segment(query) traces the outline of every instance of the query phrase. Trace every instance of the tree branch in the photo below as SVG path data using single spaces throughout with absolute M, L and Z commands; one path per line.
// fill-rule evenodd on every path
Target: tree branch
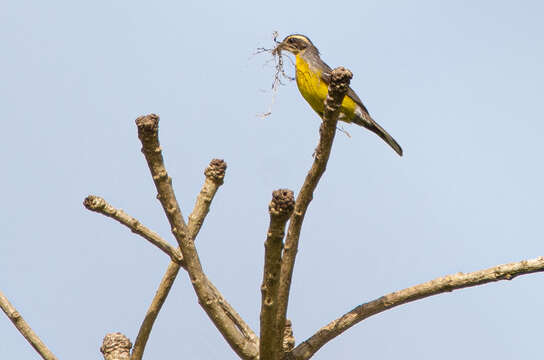
M 349 88 L 349 83 L 352 77 L 352 72 L 342 67 L 333 70 L 326 100 L 322 123 L 320 129 L 320 139 L 315 154 L 312 166 L 297 197 L 294 211 L 291 217 L 283 253 L 278 298 L 277 323 L 280 328 L 280 333 L 283 333 L 283 328 L 285 325 L 291 281 L 297 252 L 300 233 L 305 214 L 310 203 L 313 198 L 313 193 L 316 188 L 319 181 L 326 168 L 335 134 L 340 106 L 345 95 Z
M 34 332 L 16 309 L 3 294 L 4 293 L 0 292 L 0 306 L 4 312 L 14 325 L 25 338 L 31 345 L 40 355 L 43 359 L 48 360 L 58 360 L 55 356 L 40 339 L 36 333 Z
M 293 211 L 295 201 L 293 191 L 285 189 L 281 189 L 273 192 L 273 197 L 269 206 L 270 222 L 265 245 L 265 254 L 263 280 L 261 288 L 262 296 L 260 323 L 260 360 L 277 360 L 282 352 L 282 346 L 283 334 L 276 322 L 278 301 L 277 295 L 281 265 L 281 256 L 286 224 Z
M 246 338 L 229 316 L 224 312 L 221 303 L 223 299 L 214 292 L 210 282 L 204 273 L 193 241 L 184 220 L 172 186 L 172 181 L 165 168 L 158 137 L 158 126 L 159 118 L 155 113 L 137 118 L 138 135 L 142 145 L 142 151 L 145 157 L 158 193 L 157 197 L 163 208 L 170 224 L 172 232 L 178 242 L 194 289 L 200 304 L 228 343 L 239 356 L 244 359 L 256 359 L 258 355 L 258 348 L 255 343 Z
M 154 232 L 143 225 L 136 219 L 122 211 L 111 206 L 103 199 L 97 196 L 90 195 L 85 199 L 84 204 L 87 209 L 103 214 L 116 220 L 127 227 L 133 232 L 140 235 L 155 245 L 168 255 L 172 260 L 167 269 L 143 321 L 136 339 L 131 358 L 135 360 L 141 359 L 148 339 L 154 323 L 178 274 L 180 267 L 185 267 L 180 249 L 176 249 Z M 226 168 L 226 164 L 223 160 L 213 159 L 204 172 L 206 179 L 196 201 L 193 211 L 189 217 L 188 227 L 194 240 L 195 239 L 204 221 L 216 192 L 223 183 Z M 256 335 L 240 316 L 222 296 L 217 288 L 210 283 L 210 289 L 214 294 L 223 310 L 239 329 L 245 337 L 257 344 L 258 340 Z
M 226 168 L 226 164 L 223 160 L 213 159 L 210 164 L 206 169 L 204 173 L 206 177 L 204 184 L 197 198 L 193 211 L 189 217 L 188 229 L 192 238 L 195 240 L 209 210 L 212 201 L 218 189 L 223 183 Z M 171 261 L 162 279 L 158 289 L 147 312 L 136 339 L 131 358 L 133 360 L 140 360 L 143 355 L 147 341 L 155 321 L 177 276 L 181 264 Z M 239 315 L 230 306 L 225 300 L 226 305 L 224 310 L 230 317 L 239 318 Z M 213 288 L 212 290 L 217 297 L 222 297 L 217 289 Z
M 142 359 L 145 348 L 155 321 L 173 285 L 181 266 L 177 263 L 171 260 L 163 277 L 141 325 L 137 336 L 135 342 L 130 359 L 133 360 L 138 360 Z
M 157 247 L 165 253 L 175 262 L 181 264 L 183 260 L 183 258 L 180 251 L 171 245 L 157 234 L 143 225 L 136 219 L 127 214 L 122 210 L 115 208 L 106 202 L 103 198 L 94 195 L 90 195 L 85 198 L 83 205 L 89 210 L 102 214 L 115 220 L 129 228 L 132 232 L 141 236 Z
M 292 352 L 286 355 L 285 359 L 290 359 L 307 360 L 325 344 L 359 322 L 371 316 L 403 304 L 446 292 L 450 292 L 457 289 L 481 285 L 502 280 L 511 280 L 520 275 L 544 271 L 544 256 L 535 259 L 500 265 L 487 269 L 464 274 L 460 273 L 445 276 L 386 295 L 357 307 L 320 329 L 311 337 L 297 346 Z

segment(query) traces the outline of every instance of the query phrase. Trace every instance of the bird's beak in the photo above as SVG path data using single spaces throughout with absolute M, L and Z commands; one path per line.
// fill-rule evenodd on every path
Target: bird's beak
M 280 54 L 283 49 L 285 45 L 285 44 L 286 43 L 282 42 L 280 43 L 273 49 L 272 54 L 275 55 Z
M 274 49 L 273 51 L 273 55 L 279 54 L 283 50 L 291 52 L 291 53 L 295 53 L 295 48 L 293 47 L 289 44 L 284 41 L 284 42 L 279 43 Z

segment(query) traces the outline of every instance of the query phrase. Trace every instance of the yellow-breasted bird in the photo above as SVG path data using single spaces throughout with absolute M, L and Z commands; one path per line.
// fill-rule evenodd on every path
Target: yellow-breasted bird
M 324 110 L 324 101 L 327 95 L 332 70 L 320 57 L 319 51 L 313 44 L 308 37 L 298 34 L 293 34 L 288 36 L 274 49 L 274 54 L 283 50 L 290 52 L 296 56 L 296 81 L 300 92 L 313 109 L 322 117 Z M 399 144 L 378 124 L 374 121 L 358 96 L 350 87 L 342 103 L 339 116 L 339 120 L 349 123 L 353 123 L 365 127 L 379 136 L 387 143 L 401 156 L 403 152 Z

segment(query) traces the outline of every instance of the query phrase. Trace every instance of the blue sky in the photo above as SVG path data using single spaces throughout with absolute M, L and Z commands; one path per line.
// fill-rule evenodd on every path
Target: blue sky
M 302 234 L 289 311 L 297 343 L 354 306 L 390 292 L 449 273 L 470 271 L 543 255 L 542 203 L 544 199 L 542 162 L 544 57 L 541 1 L 397 1 L 279 2 L 190 2 L 97 1 L 90 3 L 63 1 L 13 1 L 3 4 L 0 13 L 1 70 L 0 103 L 4 138 L 0 143 L 3 160 L 0 257 L 0 288 L 59 358 L 96 359 L 104 333 L 121 330 L 132 341 L 169 260 L 158 250 L 109 219 L 83 209 L 85 195 L 97 194 L 171 240 L 136 134 L 134 118 L 153 111 L 161 116 L 160 135 L 167 166 L 184 213 L 189 214 L 203 180 L 202 172 L 212 157 L 224 158 L 228 164 L 227 176 L 197 241 L 201 259 L 210 278 L 255 330 L 258 326 L 264 242 L 272 189 L 287 187 L 297 192 L 311 163 L 320 121 L 299 94 L 293 82 L 279 89 L 270 118 L 260 119 L 272 100 L 271 86 L 274 70 L 267 55 L 252 55 L 259 46 L 272 47 L 271 33 L 308 35 L 331 67 L 343 65 L 354 72 L 352 85 L 376 120 L 402 145 L 406 155 L 400 158 L 376 136 L 356 126 L 345 125 L 352 138 L 338 132 L 329 164 L 308 212 Z M 541 352 L 542 274 L 532 274 L 512 281 L 454 292 L 409 304 L 368 319 L 322 348 L 315 359 L 404 359 L 527 358 Z M 198 305 L 186 275 L 181 274 L 157 321 L 146 350 L 147 358 L 236 359 Z M 35 359 L 37 355 L 6 318 L 0 319 L 0 358 Z

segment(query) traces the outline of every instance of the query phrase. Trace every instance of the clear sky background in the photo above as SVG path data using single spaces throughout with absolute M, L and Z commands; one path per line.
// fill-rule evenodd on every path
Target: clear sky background
M 268 220 L 267 207 L 274 189 L 286 187 L 298 191 L 311 162 L 318 135 L 319 119 L 301 97 L 294 82 L 280 88 L 269 119 L 259 118 L 273 99 L 270 91 L 274 70 L 268 54 L 251 56 L 259 46 L 273 47 L 271 32 L 308 34 L 331 67 L 342 65 L 354 71 L 353 86 L 375 119 L 405 148 L 401 159 L 375 135 L 355 126 L 345 126 L 352 138 L 338 132 L 329 165 L 307 214 L 296 265 L 289 312 L 298 344 L 333 319 L 359 304 L 390 292 L 451 273 L 466 272 L 543 255 L 542 204 L 544 200 L 542 160 L 544 79 L 543 6 L 541 1 L 377 1 L 310 2 L 277 0 L 264 2 L 22 1 L 3 2 L 0 8 L 0 108 L 2 112 L 0 288 L 60 359 L 98 359 L 101 340 L 107 332 L 121 331 L 133 340 L 169 260 L 163 253 L 110 219 L 83 209 L 82 200 L 89 194 L 98 194 L 172 241 L 138 142 L 134 121 L 137 116 L 153 112 L 161 115 L 160 134 L 167 166 L 185 216 L 191 210 L 203 180 L 203 170 L 214 156 L 228 162 L 227 176 L 196 243 L 207 275 L 254 329 L 258 329 L 264 241 Z M 315 359 L 428 359 L 529 358 L 542 353 L 543 275 L 534 274 L 514 280 L 453 292 L 396 308 L 362 322 L 317 352 Z M 198 305 L 186 275 L 182 271 L 156 323 L 144 355 L 148 358 L 229 359 L 237 358 Z M 3 314 L 0 318 L 0 359 L 37 359 L 37 355 Z

